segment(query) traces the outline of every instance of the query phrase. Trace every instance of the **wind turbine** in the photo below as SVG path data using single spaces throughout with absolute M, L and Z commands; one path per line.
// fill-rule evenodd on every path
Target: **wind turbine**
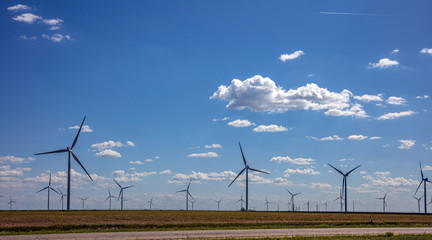
M 327 211 L 328 205 L 327 201 L 323 204 L 325 207 L 325 211 Z
M 412 197 L 418 201 L 418 206 L 419 214 L 421 212 L 420 207 L 420 202 L 423 197 L 423 196 L 419 198 L 418 198 L 414 196 Z
M 195 200 L 191 201 L 193 200 L 190 201 L 192 205 L 192 212 L 194 209 L 194 203 L 198 200 Z
M 177 193 L 182 192 L 186 192 L 186 210 L 188 210 L 188 200 L 189 202 L 188 198 L 189 196 L 193 199 L 192 195 L 190 194 L 189 189 L 191 182 L 191 178 L 189 182 L 189 183 L 186 189 L 175 192 Z
M 427 204 L 426 195 L 427 197 L 426 192 L 426 184 L 427 182 L 432 183 L 428 178 L 425 178 L 422 171 L 421 162 L 419 162 L 421 175 L 422 179 L 414 195 L 416 194 L 420 187 L 423 182 L 424 188 L 424 207 L 425 207 L 424 212 L 426 215 L 427 211 Z
M 217 203 L 218 207 L 218 212 L 220 209 L 220 203 L 222 200 L 221 198 L 219 201 L 215 200 L 213 200 Z
M 79 197 L 83 202 L 83 211 L 84 209 L 84 204 L 85 200 L 86 200 L 90 197 L 83 198 Z
M 111 210 L 111 199 L 114 198 L 119 198 L 114 196 L 111 194 L 109 187 L 108 189 L 109 194 L 105 201 L 106 202 L 109 198 L 109 210 Z
M 10 201 L 8 203 L 9 207 L 10 205 L 10 210 L 12 210 L 12 204 L 17 202 L 15 201 L 13 201 L 10 195 Z
M 330 165 L 331 167 L 342 175 L 343 175 L 343 180 L 342 187 L 343 191 L 345 194 L 344 201 L 345 199 L 345 212 L 347 212 L 347 176 L 352 172 L 361 166 L 361 165 L 358 166 L 354 168 L 346 173 L 344 173 L 330 164 L 328 163 L 329 167 Z
M 309 213 L 310 202 L 308 200 L 306 204 L 305 205 L 307 206 L 307 210 Z
M 150 200 L 145 203 L 149 203 L 149 209 L 152 210 L 152 206 L 154 206 L 153 202 L 153 198 L 152 196 L 151 200 Z
M 123 198 L 124 189 L 127 189 L 132 187 L 135 185 L 131 185 L 129 186 L 123 187 L 114 179 L 113 179 L 114 181 L 120 188 L 121 189 L 119 193 L 118 199 L 121 200 L 121 210 L 123 210 L 123 202 L 127 200 L 125 200 Z
M 292 211 L 294 212 L 295 211 L 294 198 L 295 196 L 300 194 L 302 193 L 296 193 L 294 194 L 290 192 L 290 191 L 286 189 L 286 190 L 291 196 Z
M 49 178 L 49 182 L 48 186 L 36 192 L 37 193 L 41 192 L 42 191 L 47 189 L 48 195 L 48 199 L 47 199 L 48 201 L 47 206 L 47 210 L 50 210 L 50 190 L 52 190 L 58 194 L 60 195 L 60 193 L 55 190 L 55 189 L 51 187 L 51 172 Z
M 341 200 L 340 201 L 340 211 L 343 212 L 343 202 L 344 198 L 343 197 L 342 190 L 341 188 L 340 195 L 340 196 L 333 201 Z
M 240 199 L 236 201 L 236 203 L 239 202 L 241 202 L 241 206 L 240 210 L 244 209 L 243 208 L 243 204 L 242 206 L 243 202 L 245 202 L 242 197 L 242 193 L 241 195 L 241 198 Z
M 245 171 L 246 171 L 246 209 L 244 210 L 248 211 L 248 174 L 249 170 L 263 173 L 267 174 L 271 174 L 269 173 L 261 170 L 253 169 L 255 168 L 250 168 L 249 165 L 248 165 L 244 155 L 242 149 L 240 142 L 239 141 L 239 145 L 241 152 L 243 160 L 245 166 L 234 179 L 229 185 L 228 187 L 230 187 L 241 174 Z
M 64 203 L 63 205 L 64 200 L 64 196 L 68 196 L 64 194 L 63 194 L 61 190 L 59 188 L 58 190 L 61 196 L 59 202 L 63 203 L 62 204 L 62 211 L 64 208 Z
M 267 197 L 264 205 L 266 206 L 266 211 L 268 211 L 268 207 L 271 202 L 270 203 L 267 199 Z
M 71 169 L 71 155 L 87 174 L 89 178 L 93 181 L 92 177 L 90 175 L 79 160 L 72 150 L 75 146 L 77 142 L 80 133 L 84 122 L 86 117 L 84 117 L 78 132 L 70 148 L 68 146 L 66 149 L 62 149 L 48 152 L 38 153 L 34 155 L 39 155 L 56 153 L 60 153 L 67 152 L 68 154 L 68 167 L 67 186 L 67 211 L 71 210 L 70 209 L 70 179 L 71 173 L 70 175 Z
M 384 196 L 385 197 L 380 198 L 376 198 L 376 199 L 383 200 L 383 212 L 385 212 L 385 207 L 387 206 L 386 201 L 387 191 Z

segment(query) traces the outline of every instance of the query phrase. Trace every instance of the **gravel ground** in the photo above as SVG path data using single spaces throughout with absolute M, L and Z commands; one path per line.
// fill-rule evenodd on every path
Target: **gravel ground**
M 238 238 L 247 237 L 273 237 L 296 236 L 324 236 L 347 235 L 371 235 L 384 234 L 387 232 L 392 232 L 395 234 L 432 234 L 432 228 L 324 228 L 320 229 L 260 229 L 238 230 L 223 230 L 169 231 L 134 232 L 91 233 L 61 234 L 27 235 L 0 236 L 0 239 L 5 240 L 39 240 L 43 239 L 49 240 L 53 239 L 60 240 L 83 239 L 112 240 L 117 239 L 194 239 L 223 238 L 234 237 Z

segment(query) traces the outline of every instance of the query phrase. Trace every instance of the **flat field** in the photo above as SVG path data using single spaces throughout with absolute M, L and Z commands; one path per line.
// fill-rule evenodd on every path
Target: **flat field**
M 432 215 L 408 214 L 385 214 L 373 213 L 373 223 L 369 222 L 371 213 L 356 213 L 304 212 L 244 212 L 222 211 L 147 211 L 141 210 L 107 211 L 99 211 L 73 211 L 69 212 L 61 211 L 0 211 L 0 234 L 59 232 L 140 231 L 162 230 L 219 229 L 254 228 L 310 228 L 343 227 L 417 227 L 432 226 Z

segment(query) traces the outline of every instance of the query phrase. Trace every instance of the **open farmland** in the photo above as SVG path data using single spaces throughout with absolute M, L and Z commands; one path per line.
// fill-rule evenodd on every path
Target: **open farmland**
M 421 226 L 432 226 L 432 216 L 428 215 L 406 214 L 373 214 L 374 224 L 369 223 L 371 213 L 355 213 L 351 214 L 335 213 L 311 212 L 306 213 L 302 212 L 244 212 L 214 211 L 131 211 L 73 211 L 69 212 L 53 211 L 0 211 L 0 229 L 3 234 L 9 234 L 29 232 L 82 232 L 105 231 L 132 231 L 198 229 L 225 229 L 248 228 L 303 228 L 350 227 L 381 227 L 390 226 L 395 227 L 410 226 L 414 227 Z

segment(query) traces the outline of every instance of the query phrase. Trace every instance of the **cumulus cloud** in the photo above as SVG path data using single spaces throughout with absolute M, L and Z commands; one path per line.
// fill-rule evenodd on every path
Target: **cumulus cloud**
M 51 41 L 56 43 L 61 42 L 64 40 L 71 40 L 71 36 L 69 35 L 65 35 L 58 33 L 56 33 L 50 36 L 46 34 L 42 34 L 42 38 L 46 39 L 51 40 Z
M 38 20 L 40 20 L 43 18 L 40 16 L 38 16 L 31 13 L 23 13 L 23 14 L 13 17 L 12 19 L 19 22 L 24 22 L 30 24 L 31 24 Z
M 250 120 L 242 120 L 239 119 L 232 121 L 227 124 L 227 125 L 235 127 L 247 127 L 252 125 L 256 125 L 254 123 L 249 121 Z
M 306 185 L 304 184 L 296 184 L 292 182 L 293 181 L 280 177 L 278 177 L 273 180 L 274 185 L 275 184 L 281 186 L 299 186 L 306 187 Z
M 93 128 L 92 130 L 89 125 L 83 125 L 83 128 L 82 126 L 81 132 L 93 132 Z M 77 125 L 74 126 L 68 127 L 69 130 L 75 130 L 75 129 L 77 130 L 81 127 Z
M 386 69 L 391 67 L 395 67 L 399 66 L 399 62 L 396 60 L 391 60 L 387 58 L 382 58 L 384 59 L 380 59 L 378 63 L 369 63 L 369 67 L 372 68 Z
M 208 149 L 213 148 L 220 148 L 224 147 L 220 144 L 213 144 L 209 145 L 205 145 L 204 148 Z
M 192 173 L 190 174 L 181 174 L 183 173 L 176 174 L 172 177 L 170 181 L 167 182 L 172 183 L 184 183 L 190 181 L 188 180 L 199 181 L 201 180 L 206 181 L 221 181 L 230 180 L 236 177 L 238 175 L 237 174 L 231 171 L 215 172 L 206 173 L 202 172 L 198 172 L 192 171 Z
M 287 162 L 299 165 L 311 165 L 315 162 L 313 159 L 309 158 L 298 158 L 292 159 L 292 158 L 288 156 L 282 157 L 284 156 L 278 156 L 276 157 L 272 157 L 270 160 L 270 162 L 275 162 L 279 163 L 283 162 Z
M 164 175 L 168 175 L 172 174 L 172 171 L 168 169 L 166 170 L 160 171 L 159 174 Z
M 126 145 L 130 147 L 135 147 L 135 144 L 134 143 L 130 141 L 126 141 Z
M 188 157 L 193 157 L 208 158 L 212 158 L 220 156 L 217 153 L 213 152 L 208 152 L 206 153 L 197 153 L 189 154 Z
M 322 137 L 324 138 L 319 138 L 312 136 L 306 136 L 306 138 L 308 138 L 319 141 L 340 141 L 344 139 L 342 138 L 337 135 L 332 135 L 334 136 Z
M 289 169 L 289 168 L 284 171 L 284 175 L 285 177 L 289 177 L 292 174 L 299 174 L 314 175 L 318 175 L 321 173 L 317 171 L 316 172 L 313 168 L 299 169 Z
M 429 97 L 429 95 L 425 95 L 421 96 L 417 96 L 416 99 L 428 99 Z
M 20 4 L 16 4 L 18 5 L 11 6 L 6 9 L 9 11 L 20 11 L 29 10 L 32 8 L 26 5 Z
M 390 97 L 385 101 L 389 104 L 394 105 L 402 105 L 406 104 L 407 100 L 401 97 L 390 96 L 392 97 Z
M 417 112 L 411 111 L 412 110 L 408 111 L 398 112 L 392 113 L 388 113 L 381 116 L 375 119 L 380 120 L 390 120 L 397 119 L 401 117 L 408 116 L 415 114 L 417 114 Z
M 132 173 L 127 173 L 123 170 L 117 170 L 113 172 L 112 173 L 112 174 L 115 180 L 119 182 L 133 182 L 142 181 L 144 177 L 145 178 L 149 176 L 157 174 L 157 172 L 139 172 L 135 171 Z
M 326 88 L 321 88 L 317 85 L 313 83 L 307 84 L 296 89 L 285 90 L 281 87 L 276 85 L 274 81 L 267 77 L 257 75 L 242 81 L 234 78 L 229 86 L 221 85 L 215 93 L 209 98 L 229 101 L 227 108 L 241 110 L 247 108 L 253 111 L 260 112 L 284 112 L 292 110 L 328 110 L 325 114 L 333 116 L 348 116 L 363 117 L 367 116 L 360 104 L 350 104 L 350 98 L 353 94 L 349 90 L 344 90 L 340 93 L 328 91 Z
M 358 140 L 360 141 L 368 138 L 367 136 L 359 135 L 351 135 L 347 138 L 350 140 Z
M 281 132 L 288 131 L 288 129 L 282 126 L 277 126 L 279 125 L 270 124 L 272 125 L 259 125 L 259 126 L 254 128 L 253 131 L 256 132 Z
M 136 161 L 129 161 L 129 164 L 136 164 L 141 165 L 146 163 L 143 162 L 138 160 Z
M 0 164 L 15 164 L 22 163 L 26 162 L 26 159 L 22 157 L 18 157 L 9 155 L 7 156 L 0 156 Z
M 121 154 L 120 153 L 110 149 L 106 149 L 104 150 L 99 152 L 94 155 L 97 157 L 105 157 L 116 158 L 120 158 L 121 156 Z
M 381 147 L 388 148 L 392 147 L 391 146 L 390 144 L 385 144 Z
M 30 36 L 23 35 L 19 36 L 19 39 L 28 40 L 35 40 L 38 38 L 35 36 Z
M 425 54 L 427 54 L 432 55 L 432 48 L 422 48 L 424 49 L 420 50 L 420 53 Z
M 379 136 L 374 136 L 376 137 L 371 137 L 368 139 L 373 140 L 378 140 L 383 138 Z
M 56 18 L 52 19 L 43 19 L 43 22 L 46 24 L 53 26 L 58 25 L 64 22 L 63 21 L 63 20 L 59 18 Z
M 355 159 L 353 158 L 343 158 L 338 161 L 344 162 L 342 161 L 351 161 Z
M 89 178 L 86 173 L 82 173 L 78 172 L 73 169 L 71 169 L 71 182 L 72 188 L 79 188 L 85 185 L 92 183 L 92 182 Z M 59 171 L 57 172 L 53 172 L 51 176 L 51 182 L 54 184 L 58 184 L 64 186 L 67 184 L 67 172 L 63 171 Z M 24 179 L 26 182 L 37 183 L 47 183 L 49 180 L 49 173 L 41 173 L 40 175 L 33 177 L 28 177 Z M 96 174 L 90 174 L 95 183 L 101 183 L 108 180 L 108 179 L 102 176 L 100 176 Z
M 17 178 L 23 176 L 24 174 L 24 172 L 29 171 L 32 169 L 30 168 L 11 168 L 11 166 L 9 165 L 2 165 L 4 166 L 0 166 L 0 182 L 6 181 L 10 181 L 17 180 Z
M 330 184 L 324 183 L 311 183 L 310 188 L 321 188 L 330 189 L 332 186 Z
M 432 170 L 432 166 L 427 165 L 423 167 L 422 170 L 427 171 Z
M 393 187 L 410 186 L 414 186 L 418 185 L 419 182 L 415 180 L 411 179 L 407 179 L 403 177 L 390 177 L 386 175 L 379 174 L 374 176 L 370 175 L 366 175 L 362 177 L 369 182 L 365 184 L 362 184 L 363 187 L 369 186 L 370 187 Z
M 365 102 L 381 102 L 384 100 L 382 99 L 383 95 L 381 94 L 375 95 L 371 95 L 365 94 L 361 96 L 354 96 L 354 99 Z
M 401 145 L 397 147 L 400 149 L 408 150 L 414 146 L 416 141 L 414 140 L 400 140 L 398 141 L 402 144 Z
M 288 60 L 293 60 L 300 57 L 300 56 L 304 55 L 304 52 L 301 50 L 297 50 L 299 51 L 296 51 L 290 54 L 284 54 L 280 55 L 279 59 L 283 62 L 287 61 Z
M 116 147 L 122 147 L 123 145 L 124 144 L 119 141 L 116 141 L 116 142 L 109 140 L 111 141 L 104 141 L 106 142 L 92 144 L 90 147 L 95 148 L 96 148 L 100 151 L 106 149 Z
M 400 50 L 396 48 L 397 49 L 392 50 L 392 54 L 400 53 L 399 52 Z

